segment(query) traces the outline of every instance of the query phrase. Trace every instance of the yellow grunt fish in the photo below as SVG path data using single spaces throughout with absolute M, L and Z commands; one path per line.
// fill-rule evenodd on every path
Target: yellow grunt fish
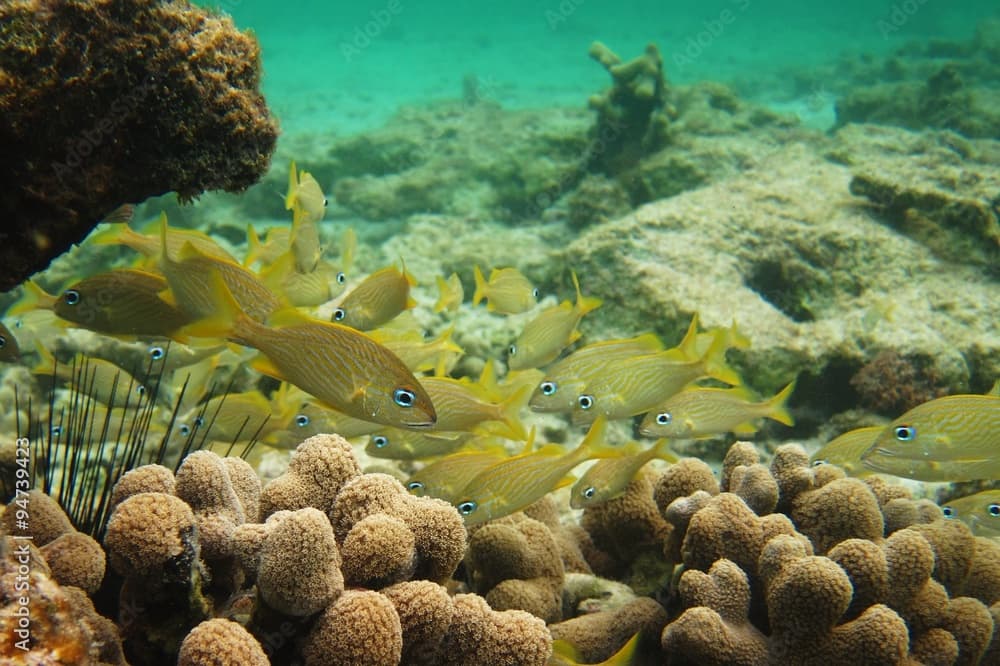
M 454 330 L 454 323 L 436 338 L 426 341 L 419 330 L 412 328 L 398 330 L 394 328 L 380 328 L 367 332 L 372 338 L 392 351 L 404 361 L 408 368 L 415 373 L 433 371 L 435 375 L 442 376 L 447 375 L 464 353 L 464 350 L 452 341 L 451 336 Z
M 61 319 L 75 326 L 104 334 L 118 336 L 168 336 L 191 321 L 190 317 L 175 305 L 171 304 L 161 296 L 169 287 L 163 276 L 136 269 L 118 269 L 90 276 L 71 285 L 59 297 L 48 294 L 32 281 L 26 283 L 26 300 L 34 302 L 37 306 L 50 309 Z
M 619 457 L 598 460 L 580 477 L 571 489 L 570 506 L 579 509 L 601 504 L 624 494 L 628 485 L 643 466 L 654 459 L 661 459 L 673 464 L 678 461 L 677 457 L 669 448 L 669 439 L 663 438 L 650 447 L 631 446 Z
M 305 439 L 317 434 L 334 433 L 347 439 L 351 439 L 367 435 L 385 427 L 383 425 L 352 417 L 324 406 L 311 398 L 309 398 L 294 411 L 289 413 L 282 412 L 281 425 L 264 438 L 264 442 L 277 447 L 293 449 Z M 290 386 L 288 383 L 281 386 Z
M 990 489 L 964 497 L 952 499 L 942 505 L 941 508 L 946 518 L 959 520 L 967 524 L 975 535 L 987 537 L 1000 537 L 1000 489 Z
M 178 418 L 178 432 L 185 437 L 194 432 L 211 440 L 231 443 L 248 441 L 255 436 L 263 438 L 279 426 L 270 402 L 259 390 L 240 393 L 226 393 L 214 396 L 204 403 L 194 406 Z
M 290 163 L 288 190 L 285 199 L 286 210 L 292 210 L 294 215 L 300 215 L 304 221 L 314 225 L 320 221 L 324 215 L 328 202 L 315 178 L 309 173 L 303 170 L 297 171 L 295 160 Z
M 189 242 L 183 246 L 176 260 L 170 257 L 168 244 L 164 241 L 160 264 L 160 269 L 169 284 L 172 299 L 181 310 L 193 319 L 200 319 L 213 315 L 215 306 L 211 285 L 211 276 L 218 273 L 226 287 L 243 311 L 251 318 L 259 322 L 267 321 L 270 314 L 282 306 L 281 302 L 253 273 L 234 261 L 223 260 L 202 253 Z M 161 237 L 166 239 L 168 232 L 167 215 L 161 214 Z
M 8 327 L 0 321 L 0 362 L 9 363 L 16 363 L 20 361 L 20 351 L 18 343 L 16 339 Z
M 601 341 L 580 348 L 549 366 L 541 382 L 537 384 L 529 401 L 529 407 L 536 412 L 571 412 L 576 404 L 578 396 L 587 384 L 606 370 L 605 369 L 622 358 L 652 353 L 663 350 L 662 343 L 656 335 L 649 333 L 632 338 Z
M 593 381 L 589 382 L 583 392 L 578 395 L 572 414 L 572 422 L 576 425 L 585 425 L 593 421 L 597 414 L 603 414 L 610 420 L 625 418 L 649 411 L 695 380 L 710 377 L 732 385 L 741 384 L 740 378 L 725 362 L 726 338 L 723 332 L 719 331 L 713 344 L 700 359 L 689 360 L 689 353 L 685 352 L 694 339 L 697 314 L 679 347 L 655 353 L 621 359 Z
M 581 335 L 576 328 L 583 316 L 600 306 L 602 301 L 596 298 L 582 296 L 577 276 L 574 271 L 572 278 L 576 293 L 576 304 L 571 303 L 567 300 L 544 310 L 527 323 L 515 342 L 508 349 L 508 365 L 511 370 L 520 370 L 542 366 L 554 361 L 564 348 L 576 341 Z
M 473 306 L 477 305 L 482 299 L 487 299 L 487 310 L 503 314 L 518 314 L 528 311 L 537 304 L 538 290 L 522 273 L 515 268 L 494 268 L 491 272 L 488 282 L 484 277 L 479 265 L 474 265 L 474 271 L 475 289 L 472 301 Z
M 416 285 L 416 280 L 404 269 L 400 270 L 392 265 L 372 273 L 346 295 L 341 303 L 333 312 L 332 320 L 339 324 L 365 331 L 384 325 L 404 311 L 416 305 L 416 301 L 410 296 L 410 288 Z
M 521 454 L 504 460 L 486 468 L 470 480 L 454 504 L 464 518 L 467 527 L 511 514 L 524 508 L 556 489 L 572 481 L 567 475 L 574 467 L 589 459 L 619 456 L 622 452 L 620 447 L 613 447 L 605 443 L 606 420 L 600 416 L 593 424 L 581 443 L 574 449 L 567 453 L 563 447 L 556 445 L 548 445 L 536 451 Z
M 290 245 L 291 230 L 286 227 L 273 227 L 269 228 L 263 242 L 252 223 L 247 225 L 247 251 L 243 264 L 247 268 L 258 262 L 266 266 L 276 261 L 287 252 Z
M 460 278 L 454 271 L 447 279 L 439 275 L 436 278 L 436 282 L 439 292 L 439 297 L 433 307 L 434 313 L 439 313 L 444 311 L 455 312 L 459 309 L 464 298 L 464 290 Z
M 453 503 L 456 497 L 475 476 L 485 469 L 507 458 L 509 454 L 501 444 L 481 449 L 461 451 L 445 456 L 427 465 L 409 477 L 405 485 L 410 492 L 418 496 L 426 496 L 435 497 Z
M 869 426 L 853 429 L 841 434 L 824 445 L 811 456 L 810 460 L 813 465 L 824 464 L 831 464 L 841 467 L 849 474 L 853 476 L 866 476 L 873 473 L 861 463 L 861 457 L 864 452 L 869 449 L 884 429 L 884 426 Z
M 273 314 L 269 325 L 261 324 L 242 311 L 218 272 L 212 272 L 210 280 L 214 316 L 187 327 L 190 335 L 223 337 L 258 350 L 262 354 L 252 364 L 259 372 L 294 385 L 333 409 L 363 420 L 399 427 L 430 428 L 436 421 L 435 409 L 428 394 L 399 358 L 364 334 L 351 328 L 310 318 L 291 308 Z
M 488 422 L 498 422 L 504 426 L 490 432 L 512 439 L 523 439 L 527 436 L 518 414 L 527 396 L 527 387 L 523 387 L 499 401 L 494 401 L 493 392 L 486 389 L 493 381 L 491 362 L 484 366 L 483 374 L 477 383 L 446 377 L 422 377 L 418 380 L 430 396 L 439 418 L 432 430 L 446 432 L 469 432 Z
M 160 229 L 156 226 L 159 222 L 153 222 L 148 228 L 155 233 L 142 233 L 135 231 L 123 223 L 115 223 L 108 225 L 99 225 L 98 229 L 88 237 L 87 241 L 97 244 L 117 244 L 124 245 L 148 257 L 156 259 L 162 255 L 164 242 Z M 200 231 L 187 229 L 169 228 L 165 241 L 169 255 L 177 255 L 186 244 L 190 243 L 202 254 L 226 261 L 236 262 L 236 259 L 210 236 Z
M 300 307 L 311 307 L 320 305 L 336 297 L 343 291 L 346 281 L 346 277 L 343 271 L 338 270 L 330 263 L 322 260 L 318 262 L 313 271 L 305 273 L 295 270 L 292 255 L 288 253 L 282 255 L 260 272 L 260 280 L 274 293 L 282 296 L 289 304 Z
M 57 363 L 52 353 L 36 341 L 36 349 L 40 357 L 39 363 L 31 370 L 32 374 L 54 376 L 60 381 L 71 384 L 81 392 L 108 407 L 128 407 L 133 408 L 141 403 L 147 396 L 147 389 L 139 380 L 126 370 L 107 360 L 78 354 L 69 363 Z
M 404 460 L 417 460 L 451 454 L 464 446 L 473 435 L 467 432 L 438 432 L 428 433 L 396 429 L 381 429 L 370 436 L 365 450 L 371 457 Z
M 861 457 L 863 464 L 874 471 L 922 481 L 944 481 L 951 482 L 1000 478 L 1000 457 L 996 456 L 1000 423 L 1000 396 L 962 394 L 942 397 L 925 402 L 911 409 L 888 425 Z
M 755 434 L 756 430 L 751 421 L 758 418 L 769 418 L 791 427 L 794 423 L 785 405 L 794 388 L 794 379 L 776 395 L 766 401 L 754 402 L 744 387 L 726 389 L 697 387 L 687 388 L 675 394 L 646 414 L 639 427 L 639 434 L 648 437 L 690 438 L 694 439 L 710 437 L 730 432 L 743 436 Z

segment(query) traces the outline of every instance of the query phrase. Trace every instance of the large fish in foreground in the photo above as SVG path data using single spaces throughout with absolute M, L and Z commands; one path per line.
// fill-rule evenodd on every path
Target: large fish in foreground
M 984 479 L 1000 479 L 1000 397 L 992 395 L 959 394 L 930 400 L 911 409 L 887 426 L 861 458 L 864 465 L 875 471 L 922 481 L 938 481 L 953 482 Z
M 430 397 L 400 359 L 366 335 L 351 328 L 310 318 L 291 308 L 276 312 L 268 325 L 261 324 L 242 311 L 217 272 L 211 275 L 211 287 L 216 314 L 186 328 L 187 334 L 195 336 L 223 337 L 258 350 L 261 354 L 252 364 L 259 372 L 294 385 L 336 410 L 366 421 L 406 428 L 430 428 L 437 419 Z

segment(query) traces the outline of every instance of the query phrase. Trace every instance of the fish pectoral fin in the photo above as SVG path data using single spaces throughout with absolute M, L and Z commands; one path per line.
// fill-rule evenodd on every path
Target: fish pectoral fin
M 250 366 L 259 373 L 272 377 L 280 381 L 289 381 L 273 363 L 267 357 L 259 355 L 250 361 Z
M 552 489 L 553 491 L 561 488 L 569 486 L 575 483 L 578 478 L 570 474 L 566 476 L 561 479 L 554 485 Z
M 752 435 L 757 432 L 757 428 L 753 424 L 753 423 L 748 421 L 744 423 L 736 425 L 732 430 L 733 434 L 740 435 Z

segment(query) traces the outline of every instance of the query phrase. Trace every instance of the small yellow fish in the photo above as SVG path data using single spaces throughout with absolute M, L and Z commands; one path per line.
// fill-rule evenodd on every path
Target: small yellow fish
M 204 403 L 191 408 L 178 418 L 177 426 L 180 434 L 185 437 L 193 432 L 212 441 L 233 442 L 248 441 L 256 435 L 263 438 L 278 425 L 273 413 L 270 401 L 258 390 L 240 393 L 226 393 L 214 396 Z
M 432 309 L 436 314 L 444 311 L 455 312 L 459 309 L 464 298 L 464 290 L 458 274 L 454 272 L 446 279 L 440 276 L 436 276 L 436 281 L 439 291 L 439 297 Z
M 169 284 L 171 297 L 178 307 L 193 320 L 213 315 L 215 306 L 211 286 L 211 275 L 216 274 L 220 275 L 228 290 L 245 313 L 258 322 L 265 322 L 270 314 L 282 306 L 281 302 L 253 273 L 234 261 L 223 260 L 203 253 L 190 243 L 183 245 L 176 261 L 170 256 L 168 243 L 164 240 L 161 246 L 163 250 L 160 261 L 160 269 Z M 168 232 L 168 222 L 165 214 L 160 214 L 161 238 L 166 239 Z
M 382 429 L 370 436 L 364 451 L 373 457 L 401 460 L 417 460 L 445 455 L 453 453 L 464 446 L 473 435 L 469 432 L 438 432 L 428 433 L 395 429 Z
M 247 251 L 243 264 L 247 268 L 258 262 L 264 265 L 269 265 L 286 253 L 290 245 L 291 230 L 286 227 L 272 227 L 268 229 L 264 240 L 262 241 L 253 224 L 247 224 Z
M 967 496 L 950 500 L 942 505 L 941 508 L 946 518 L 959 520 L 967 524 L 975 535 L 987 537 L 1000 537 L 1000 489 L 990 489 Z
M 300 307 L 311 307 L 320 305 L 334 298 L 342 292 L 346 283 L 346 275 L 328 262 L 320 260 L 312 271 L 307 273 L 300 272 L 294 268 L 292 253 L 285 253 L 260 272 L 260 279 L 272 292 L 283 297 L 289 304 Z
M 549 366 L 543 378 L 534 389 L 529 404 L 531 409 L 538 412 L 571 412 L 576 405 L 577 397 L 588 383 L 601 374 L 608 367 L 622 358 L 652 353 L 663 350 L 662 343 L 656 335 L 649 333 L 632 338 L 608 340 L 594 343 L 580 348 Z
M 825 444 L 809 458 L 812 465 L 831 464 L 841 467 L 850 475 L 862 477 L 873 473 L 861 463 L 861 455 L 872 446 L 876 439 L 884 431 L 884 426 L 870 426 L 853 429 L 843 433 Z
M 437 411 L 438 419 L 433 430 L 447 432 L 469 432 L 488 422 L 498 422 L 504 426 L 490 432 L 512 439 L 522 439 L 526 437 L 525 430 L 518 417 L 518 413 L 527 397 L 527 386 L 498 401 L 494 400 L 493 392 L 486 389 L 492 381 L 492 362 L 484 366 L 483 374 L 477 383 L 446 377 L 421 377 L 419 381 L 430 397 Z
M 393 328 L 380 328 L 367 332 L 372 338 L 392 351 L 404 361 L 408 368 L 415 373 L 431 371 L 438 376 L 446 376 L 464 353 L 463 349 L 453 342 L 451 338 L 454 328 L 453 323 L 436 338 L 425 341 L 419 329 L 408 327 L 400 330 Z
M 415 495 L 435 497 L 453 503 L 457 496 L 473 478 L 485 469 L 507 458 L 508 454 L 505 448 L 498 444 L 480 449 L 464 450 L 445 456 L 428 464 L 409 477 L 405 485 L 410 492 Z
M 544 310 L 527 323 L 515 342 L 508 349 L 508 365 L 511 370 L 520 370 L 542 366 L 554 361 L 563 349 L 577 340 L 581 335 L 576 328 L 583 316 L 600 306 L 602 301 L 596 298 L 582 296 L 577 276 L 574 271 L 572 278 L 576 292 L 576 304 L 571 303 L 567 300 Z
M 78 391 L 109 407 L 128 407 L 133 408 L 145 400 L 148 395 L 147 388 L 141 381 L 124 369 L 107 360 L 78 354 L 68 363 L 58 363 L 52 353 L 36 341 L 36 348 L 41 360 L 32 370 L 32 374 L 53 376 L 64 383 L 69 383 Z
M 671 463 L 677 462 L 677 457 L 669 448 L 669 440 L 664 438 L 657 441 L 653 446 L 643 447 L 634 445 L 623 450 L 623 456 L 598 460 L 577 480 L 571 490 L 570 506 L 579 509 L 600 504 L 624 494 L 628 485 L 643 466 L 654 459 L 661 459 Z
M 316 434 L 337 434 L 347 439 L 352 439 L 370 434 L 386 426 L 349 416 L 324 406 L 312 398 L 308 398 L 292 413 L 282 413 L 281 426 L 268 434 L 264 441 L 272 446 L 293 449 L 304 440 Z
M 788 426 L 794 423 L 785 405 L 794 388 L 794 379 L 776 395 L 765 401 L 753 402 L 748 391 L 743 387 L 727 389 L 698 387 L 687 388 L 675 394 L 646 414 L 639 427 L 639 434 L 648 437 L 659 437 L 700 439 L 730 432 L 743 436 L 757 432 L 751 421 L 758 418 L 770 418 Z
M 124 245 L 148 257 L 155 259 L 163 254 L 163 240 L 157 221 L 148 226 L 153 233 L 144 233 L 136 232 L 125 223 L 114 223 L 106 227 L 102 224 L 87 238 L 87 242 L 98 244 L 117 244 Z M 172 227 L 167 231 L 166 240 L 167 252 L 171 255 L 177 255 L 186 244 L 190 243 L 201 253 L 214 258 L 236 263 L 236 259 L 210 236 L 200 231 Z
M 136 269 L 118 269 L 90 276 L 71 285 L 58 297 L 47 293 L 32 281 L 27 281 L 25 301 L 40 307 L 51 309 L 58 317 L 78 327 L 113 336 L 168 336 L 192 320 L 188 315 L 160 295 L 169 288 L 163 276 Z
M 997 454 L 998 434 L 1000 430 L 1000 396 L 962 394 L 942 397 L 925 402 L 908 411 L 887 426 L 861 458 L 864 465 L 874 471 L 922 481 L 946 481 L 951 482 L 1000 478 L 1000 458 Z
M 285 200 L 286 210 L 292 210 L 294 214 L 299 214 L 303 216 L 303 220 L 314 225 L 320 221 L 324 215 L 328 202 L 315 178 L 309 173 L 303 170 L 298 172 L 294 160 L 290 163 L 289 178 L 289 185 Z
M 0 321 L 0 362 L 9 363 L 16 363 L 20 361 L 20 351 L 18 343 L 16 339 L 8 327 Z
M 459 495 L 459 500 L 453 503 L 464 518 L 467 527 L 511 514 L 524 508 L 556 489 L 573 481 L 566 475 L 575 467 L 588 459 L 611 457 L 621 455 L 621 447 L 613 447 L 605 443 L 606 421 L 603 417 L 598 417 L 580 444 L 568 453 L 559 445 L 548 445 L 536 451 L 521 454 L 504 460 L 488 467 L 474 477 Z
M 339 324 L 364 331 L 382 326 L 404 311 L 416 305 L 415 301 L 410 295 L 410 288 L 416 285 L 416 281 L 405 269 L 401 271 L 394 266 L 389 266 L 372 273 L 346 295 L 341 303 L 333 312 L 332 320 Z
M 606 369 L 598 378 L 588 383 L 583 392 L 579 394 L 571 416 L 574 425 L 585 425 L 591 422 L 597 414 L 604 414 L 610 421 L 648 412 L 695 380 L 709 377 L 733 385 L 741 384 L 739 376 L 725 363 L 726 337 L 722 331 L 717 332 L 716 341 L 700 359 L 690 360 L 690 353 L 685 351 L 695 340 L 696 314 L 680 347 L 646 355 L 624 358 Z
M 363 333 L 348 327 L 309 318 L 291 307 L 273 314 L 269 325 L 261 324 L 242 311 L 218 272 L 212 272 L 209 284 L 213 316 L 188 327 L 188 334 L 223 337 L 258 350 L 261 354 L 252 365 L 263 374 L 291 383 L 330 407 L 353 417 L 385 425 L 414 428 L 430 428 L 436 421 L 435 409 L 426 391 L 398 357 Z
M 475 290 L 472 302 L 473 306 L 477 305 L 482 299 L 487 299 L 487 310 L 503 314 L 518 314 L 528 311 L 537 304 L 538 290 L 522 273 L 515 268 L 494 268 L 491 272 L 488 282 L 484 277 L 479 265 L 474 265 Z

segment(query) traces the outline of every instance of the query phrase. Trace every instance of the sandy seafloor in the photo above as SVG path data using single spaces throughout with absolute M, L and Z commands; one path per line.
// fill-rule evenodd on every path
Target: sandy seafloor
M 954 3 L 926 0 L 829 3 L 801 3 L 778 0 L 727 0 L 668 2 L 633 0 L 612 3 L 593 0 L 522 0 L 511 3 L 461 3 L 384 0 L 350 3 L 310 0 L 286 4 L 262 0 L 225 0 L 215 5 L 232 15 L 239 26 L 254 30 L 262 45 L 265 74 L 263 89 L 287 136 L 302 131 L 347 135 L 379 125 L 401 105 L 460 96 L 464 76 L 476 75 L 482 94 L 507 108 L 584 107 L 588 96 L 609 84 L 606 71 L 586 56 L 591 41 L 601 40 L 627 60 L 639 54 L 646 43 L 655 42 L 663 54 L 668 82 L 684 84 L 706 79 L 731 83 L 742 96 L 798 113 L 807 124 L 824 129 L 833 124 L 833 96 L 823 89 L 789 91 L 787 71 L 832 61 L 843 54 L 884 54 L 910 40 L 969 37 L 977 21 L 996 10 L 991 3 L 979 0 Z

